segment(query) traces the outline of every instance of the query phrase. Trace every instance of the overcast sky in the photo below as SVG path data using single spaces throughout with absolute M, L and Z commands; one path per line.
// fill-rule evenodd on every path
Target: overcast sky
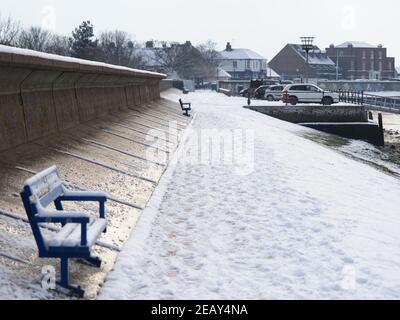
M 382 44 L 388 48 L 388 55 L 397 57 L 396 65 L 400 65 L 400 43 L 398 22 L 400 18 L 400 0 L 335 0 L 331 1 L 315 0 L 183 0 L 54 0 L 0 0 L 0 12 L 2 16 L 11 16 L 21 21 L 24 26 L 37 25 L 52 29 L 59 33 L 67 34 L 84 19 L 90 19 L 94 25 L 96 33 L 101 31 L 118 29 L 127 31 L 139 41 L 144 41 L 152 39 L 182 41 L 190 40 L 195 44 L 211 39 L 218 43 L 220 49 L 224 48 L 227 41 L 231 42 L 234 47 L 250 48 L 270 59 L 287 43 L 299 42 L 299 37 L 305 35 L 315 36 L 317 45 L 324 49 L 331 43 L 339 44 L 348 40 L 364 41 L 375 45 Z

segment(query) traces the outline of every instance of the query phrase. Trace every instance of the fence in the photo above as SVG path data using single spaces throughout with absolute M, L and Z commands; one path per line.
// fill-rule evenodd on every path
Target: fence
M 391 112 L 400 113 L 400 98 L 394 97 L 388 97 L 370 94 L 367 94 L 363 91 L 338 90 L 332 92 L 335 92 L 339 94 L 339 101 L 341 102 L 367 106 L 369 108 L 374 110 Z

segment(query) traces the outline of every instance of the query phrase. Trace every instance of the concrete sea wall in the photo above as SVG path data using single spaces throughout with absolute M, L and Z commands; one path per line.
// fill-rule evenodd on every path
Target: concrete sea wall
M 246 108 L 286 121 L 294 123 L 315 122 L 368 122 L 368 117 L 367 112 L 365 108 L 361 106 L 337 106 L 335 105 L 331 106 L 309 105 L 299 105 L 297 106 L 246 106 Z
M 88 61 L 45 54 L 33 51 L 0 46 L 0 152 L 42 137 L 68 129 L 77 125 L 103 116 L 109 113 L 118 112 L 133 106 L 137 106 L 160 98 L 160 82 L 166 75 Z

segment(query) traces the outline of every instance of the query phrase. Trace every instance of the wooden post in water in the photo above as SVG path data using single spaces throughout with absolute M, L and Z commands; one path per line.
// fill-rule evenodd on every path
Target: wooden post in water
M 379 113 L 378 116 L 379 128 L 379 132 L 380 138 L 379 136 L 380 141 L 380 145 L 383 146 L 385 145 L 384 135 L 383 118 L 382 113 Z
M 373 120 L 373 114 L 370 110 L 368 114 L 369 114 L 369 120 Z

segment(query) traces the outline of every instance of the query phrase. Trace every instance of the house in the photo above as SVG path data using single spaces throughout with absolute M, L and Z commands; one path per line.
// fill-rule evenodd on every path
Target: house
M 242 80 L 263 79 L 268 78 L 269 74 L 273 73 L 274 76 L 277 76 L 276 72 L 272 70 L 270 72 L 268 69 L 267 59 L 255 52 L 249 49 L 237 48 L 232 48 L 231 44 L 228 42 L 226 46 L 226 49 L 220 52 L 219 63 L 220 67 L 232 76 L 232 80 Z
M 365 42 L 349 41 L 336 46 L 332 45 L 326 49 L 328 56 L 338 65 L 339 73 L 339 79 L 342 80 L 370 79 L 371 80 L 388 80 L 396 78 L 395 62 L 395 58 L 387 56 L 387 49 L 381 45 L 375 46 Z
M 140 48 L 136 50 L 136 54 L 140 57 L 140 64 L 136 67 L 139 69 L 163 73 L 168 73 L 169 71 L 165 66 L 165 64 L 162 59 L 163 55 L 160 53 L 166 48 L 161 48 L 155 47 L 153 41 L 147 41 L 144 48 Z
M 306 54 L 301 45 L 299 44 L 288 44 L 270 61 L 269 66 L 273 69 L 280 75 L 282 79 L 289 80 L 305 78 L 307 74 L 310 79 L 336 79 L 336 67 L 334 62 L 328 57 L 326 53 L 322 51 L 315 45 L 314 48 L 309 54 L 309 63 L 307 68 L 306 58 Z
M 217 80 L 219 80 L 223 81 L 232 79 L 232 74 L 231 76 L 228 72 L 221 68 L 217 68 L 217 72 L 218 72 L 217 76 Z

